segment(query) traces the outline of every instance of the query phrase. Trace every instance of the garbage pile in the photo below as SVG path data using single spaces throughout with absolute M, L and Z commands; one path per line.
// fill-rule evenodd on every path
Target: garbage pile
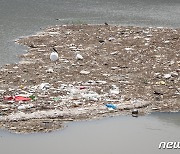
M 103 92 L 99 93 L 95 91 L 97 88 L 101 88 L 101 86 L 106 86 L 106 81 L 89 81 L 81 84 L 81 86 L 69 84 L 60 84 L 59 88 L 55 88 L 48 83 L 41 83 L 40 85 L 25 87 L 21 87 L 21 89 L 9 89 L 12 95 L 5 95 L 1 107 L 7 107 L 2 109 L 0 119 L 2 121 L 26 120 L 36 118 L 56 117 L 66 115 L 70 116 L 71 115 L 77 115 L 85 113 L 87 114 L 92 113 L 97 114 L 98 112 L 105 113 L 113 110 L 117 111 L 118 110 L 138 108 L 145 106 L 149 106 L 150 102 L 141 100 L 135 100 L 125 101 L 123 97 L 119 96 L 119 88 L 114 85 L 112 85 L 111 89 L 107 92 Z
M 7 128 L 14 131 L 24 132 L 39 131 L 50 131 L 62 127 L 62 122 L 72 120 L 97 118 L 109 115 L 134 113 L 133 115 L 148 113 L 154 111 L 179 111 L 180 107 L 180 36 L 180 29 L 141 27 L 126 26 L 128 27 L 105 25 L 61 25 L 48 28 L 36 35 L 31 36 L 17 40 L 17 43 L 28 46 L 28 52 L 21 56 L 21 61 L 17 64 L 7 64 L 0 69 L 0 127 Z M 51 62 L 50 55 L 54 48 L 58 52 L 59 58 Z

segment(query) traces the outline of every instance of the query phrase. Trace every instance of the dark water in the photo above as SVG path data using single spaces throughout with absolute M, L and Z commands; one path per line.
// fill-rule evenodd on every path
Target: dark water
M 6 131 L 0 131 L 0 149 L 1 153 L 12 154 L 12 153 L 23 154 L 31 154 L 35 153 L 44 154 L 56 153 L 69 154 L 120 154 L 118 153 L 131 154 L 133 153 L 138 154 L 180 154 L 180 149 L 158 149 L 159 143 L 163 141 L 167 142 L 172 141 L 180 142 L 180 137 L 179 133 L 180 127 L 180 113 L 157 113 L 154 114 L 137 118 L 134 118 L 130 116 L 123 116 L 111 118 L 107 118 L 100 120 L 96 120 L 88 122 L 73 122 L 69 124 L 67 128 L 62 131 L 58 131 L 47 134 L 37 134 L 23 135 L 11 134 Z
M 76 23 L 84 23 L 101 24 L 105 22 L 114 24 L 127 25 L 152 26 L 180 27 L 180 0 L 109 0 L 44 0 L 0 0 L 0 66 L 9 63 L 13 63 L 18 61 L 17 55 L 22 54 L 26 48 L 21 48 L 14 44 L 13 40 L 21 36 L 24 36 L 32 34 L 44 27 L 51 25 L 61 24 Z

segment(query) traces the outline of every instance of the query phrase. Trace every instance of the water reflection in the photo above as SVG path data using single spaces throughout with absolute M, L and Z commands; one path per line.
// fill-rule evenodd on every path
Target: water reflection
M 163 122 L 164 122 L 169 125 L 175 125 L 180 126 L 180 112 L 166 112 L 164 113 L 160 113 L 162 114 L 157 113 L 153 113 L 152 116 L 158 119 Z

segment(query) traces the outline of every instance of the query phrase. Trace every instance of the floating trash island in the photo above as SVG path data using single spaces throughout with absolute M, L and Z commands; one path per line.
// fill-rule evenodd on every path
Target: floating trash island
M 104 24 L 106 25 L 62 25 L 47 28 L 35 35 L 21 38 L 15 42 L 28 47 L 28 52 L 22 55 L 19 64 L 8 64 L 0 68 L 0 127 L 15 132 L 27 133 L 34 132 L 50 132 L 50 131 L 63 128 L 65 122 L 78 120 L 95 119 L 104 117 L 124 114 L 143 115 L 151 112 L 168 111 L 178 112 L 180 109 L 180 29 L 164 28 L 123 26 L 119 26 Z M 49 58 L 54 49 L 58 52 L 55 61 Z

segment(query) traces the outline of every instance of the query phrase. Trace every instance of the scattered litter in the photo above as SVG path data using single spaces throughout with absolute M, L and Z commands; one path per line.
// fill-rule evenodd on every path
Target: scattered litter
M 162 95 L 164 94 L 160 91 L 156 90 L 154 92 L 155 95 Z
M 108 108 L 117 109 L 117 106 L 113 104 L 106 104 L 107 109 Z
M 64 33 L 67 35 L 70 35 L 71 33 L 72 32 L 68 31 Z
M 30 98 L 21 96 L 15 96 L 14 99 L 16 101 L 27 101 L 32 100 Z
M 155 107 L 153 107 L 152 110 L 159 110 L 159 108 Z
M 158 85 L 166 85 L 166 82 L 164 81 L 159 81 L 155 83 Z
M 104 85 L 105 84 L 107 84 L 107 81 L 103 81 L 100 80 L 96 81 L 96 83 Z
M 53 68 L 49 68 L 49 69 L 45 71 L 48 73 L 53 73 L 54 72 Z
M 75 100 L 74 105 L 77 107 L 83 104 L 82 102 L 76 101 Z
M 171 43 L 169 42 L 171 41 L 168 40 L 164 41 L 164 43 Z
M 127 51 L 133 50 L 133 48 L 123 48 Z
M 104 43 L 106 41 L 102 40 L 99 40 L 99 43 Z
M 11 100 L 14 100 L 14 97 L 12 96 L 6 96 L 5 95 L 4 100 L 9 100 L 7 101 Z
M 84 86 L 80 86 L 79 89 L 82 90 L 87 88 Z
M 20 96 L 6 96 L 5 95 L 4 100 L 11 101 L 11 100 L 18 101 L 27 101 L 31 100 L 31 98 Z
M 116 51 L 109 54 L 113 55 L 117 55 L 119 53 Z
M 112 70 L 114 70 L 118 69 L 118 67 L 111 67 Z
M 171 72 L 171 76 L 173 77 L 177 77 L 178 75 L 178 73 L 176 72 Z
M 3 94 L 5 93 L 5 90 L 0 90 L 0 93 Z
M 79 54 L 77 54 L 76 57 L 77 60 L 83 60 L 83 56 Z
M 60 97 L 56 97 L 52 99 L 56 102 L 62 99 Z
M 109 37 L 109 39 L 107 40 L 112 41 L 116 39 L 113 37 Z
M 138 110 L 137 109 L 133 109 L 132 112 L 132 114 L 138 114 Z
M 81 73 L 79 74 L 86 75 L 90 74 L 90 71 L 87 71 L 83 70 L 79 72 Z
M 50 88 L 50 84 L 48 83 L 42 83 L 39 85 L 39 89 L 42 90 L 46 90 Z
M 169 79 L 171 76 L 171 74 L 164 74 L 164 78 L 167 79 Z
M 115 86 L 117 85 L 112 85 L 112 89 L 110 89 L 110 93 L 113 94 L 117 95 L 118 93 L 119 95 L 119 87 Z
M 132 112 L 132 116 L 134 117 L 138 117 L 138 110 L 137 109 L 133 109 Z
M 33 95 L 29 96 L 29 98 L 31 98 L 34 102 L 36 99 L 37 98 Z
M 92 92 L 90 93 L 86 93 L 82 95 L 83 98 L 90 101 L 98 101 L 99 97 L 100 97 L 99 94 L 95 93 L 96 92 Z
M 32 104 L 23 104 L 19 106 L 18 105 L 18 110 L 23 110 L 32 108 L 34 105 Z
M 70 119 L 76 120 L 78 118 L 86 119 L 91 118 L 97 118 L 111 112 L 120 114 L 125 112 L 130 113 L 135 109 L 146 113 L 150 111 L 157 111 L 165 109 L 169 111 L 179 110 L 179 106 L 178 99 L 180 95 L 179 80 L 180 69 L 179 52 L 179 31 L 167 28 L 159 29 L 152 27 L 138 27 L 130 26 L 126 27 L 109 25 L 110 26 L 100 25 L 63 25 L 48 28 L 42 33 L 25 38 L 21 38 L 17 42 L 28 46 L 29 52 L 21 57 L 24 59 L 20 63 L 6 65 L 0 68 L 0 104 L 1 114 L 0 119 L 1 125 L 5 124 L 4 127 L 9 128 L 13 127 L 18 129 L 18 124 L 25 125 L 26 122 L 20 120 L 35 119 L 30 121 L 31 127 L 26 131 L 45 130 L 40 123 L 34 128 L 34 121 L 40 121 L 44 118 L 47 119 L 52 118 L 51 123 L 55 124 L 57 119 L 57 127 L 52 126 L 50 129 L 56 129 L 63 120 Z M 59 60 L 49 59 L 50 54 L 53 46 L 58 49 L 60 56 Z M 9 126 L 6 125 L 12 120 L 19 120 Z M 55 61 L 54 65 L 51 61 Z

